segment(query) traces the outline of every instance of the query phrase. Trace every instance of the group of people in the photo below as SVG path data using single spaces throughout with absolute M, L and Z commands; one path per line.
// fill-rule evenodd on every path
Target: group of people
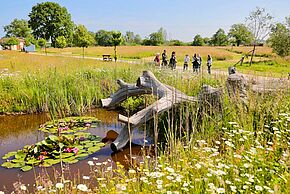
M 169 65 L 168 63 L 166 50 L 165 49 L 161 56 L 162 58 L 162 62 L 160 59 L 160 55 L 158 52 L 156 55 L 154 61 L 157 66 L 165 67 L 168 66 L 172 68 L 170 69 L 176 69 L 177 60 L 175 51 L 172 52 L 169 62 Z M 192 60 L 193 72 L 198 74 L 199 72 L 200 74 L 202 63 L 202 59 L 200 55 L 198 54 L 194 54 L 192 58 Z M 186 54 L 184 59 L 184 63 L 183 70 L 188 70 L 188 67 L 190 63 L 190 58 L 188 54 Z M 210 55 L 208 55 L 207 60 L 207 69 L 209 74 L 211 74 L 212 58 Z

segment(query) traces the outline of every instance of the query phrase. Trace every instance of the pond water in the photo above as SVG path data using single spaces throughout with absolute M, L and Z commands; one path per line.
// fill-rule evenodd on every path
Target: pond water
M 46 114 L 39 114 L 35 115 L 27 115 L 5 116 L 0 116 L 0 161 L 1 165 L 5 160 L 2 159 L 2 156 L 11 151 L 13 151 L 24 148 L 23 146 L 36 143 L 44 139 L 45 135 L 43 132 L 37 130 L 40 124 L 42 124 L 49 120 Z M 88 130 L 91 134 L 99 136 L 105 140 L 108 141 L 105 146 L 95 153 L 91 155 L 86 159 L 78 162 L 78 163 L 69 165 L 70 173 L 72 177 L 77 173 L 79 176 L 88 175 L 90 171 L 90 166 L 86 163 L 93 158 L 97 158 L 100 163 L 108 160 L 117 161 L 125 165 L 129 154 L 128 148 L 114 154 L 110 148 L 110 140 L 114 139 L 123 126 L 123 125 L 118 122 L 118 113 L 113 111 L 108 111 L 101 109 L 95 109 L 85 115 L 88 116 L 93 116 L 102 121 L 96 128 L 92 128 Z M 49 174 L 53 176 L 55 170 L 60 170 L 60 165 L 57 164 L 49 168 L 39 167 L 35 167 L 33 171 L 23 172 L 19 169 L 7 169 L 0 166 L 0 191 L 2 190 L 8 192 L 13 191 L 13 183 L 20 181 L 25 184 L 30 184 L 31 187 L 35 181 L 35 177 L 45 170 Z M 144 133 L 140 130 L 134 130 L 132 143 L 143 145 L 144 141 Z M 142 154 L 141 150 L 142 146 L 134 145 L 132 148 L 134 157 Z M 152 140 L 148 137 L 147 139 L 151 144 Z

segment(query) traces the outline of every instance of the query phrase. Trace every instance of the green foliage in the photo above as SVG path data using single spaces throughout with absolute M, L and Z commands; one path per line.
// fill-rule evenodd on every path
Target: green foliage
M 184 46 L 185 44 L 185 43 L 179 40 L 171 40 L 166 43 L 170 46 Z
M 122 40 L 122 36 L 121 32 L 117 31 L 113 31 L 112 34 L 112 42 L 113 46 L 117 46 L 121 44 Z
M 67 117 L 62 119 L 50 121 L 45 123 L 40 126 L 39 130 L 47 133 L 58 134 L 76 133 L 77 132 L 86 130 L 91 127 L 95 127 L 95 124 L 99 122 L 99 120 L 93 117 Z
M 62 161 L 69 164 L 75 163 L 85 158 L 90 154 L 92 154 L 100 149 L 104 144 L 99 141 L 102 139 L 97 136 L 82 132 L 76 132 L 91 127 L 93 122 L 98 120 L 95 118 L 89 118 L 85 117 L 75 118 L 70 117 L 54 121 L 52 121 L 42 125 L 39 130 L 50 133 L 58 133 L 58 136 L 50 135 L 43 140 L 33 145 L 28 145 L 23 148 L 24 149 L 13 152 L 9 152 L 1 158 L 8 160 L 2 164 L 2 167 L 9 168 L 21 168 L 22 171 L 27 171 L 31 170 L 33 166 L 49 167 Z M 67 135 L 63 135 L 64 132 Z
M 6 42 L 5 45 L 9 46 L 18 45 L 19 44 L 19 40 L 15 37 L 13 37 L 9 38 Z
M 272 29 L 272 33 L 270 34 L 270 38 L 269 40 L 270 44 L 273 49 L 273 53 L 274 52 L 280 56 L 284 57 L 290 55 L 290 27 L 289 25 L 287 29 L 286 23 L 285 25 L 280 23 L 279 23 Z
M 144 39 L 142 43 L 144 45 L 148 45 L 157 46 L 163 44 L 166 40 L 166 31 L 162 28 L 161 28 L 156 32 L 154 32 L 149 35 L 149 38 Z
M 34 37 L 30 34 L 29 36 L 25 38 L 25 44 L 26 46 L 30 46 L 32 44 L 37 45 L 37 42 Z
M 84 25 L 78 25 L 75 30 L 73 38 L 74 44 L 79 47 L 83 47 L 83 57 L 84 55 L 84 48 L 89 46 L 93 44 L 94 40 L 90 33 L 88 31 L 85 27 Z
M 46 40 L 44 38 L 40 38 L 37 42 L 37 45 L 42 48 L 46 46 Z
M 66 47 L 67 44 L 66 39 L 64 36 L 61 36 L 56 38 L 56 42 L 55 43 L 57 48 L 62 48 Z
M 253 39 L 253 35 L 252 34 L 244 24 L 235 24 L 233 25 L 232 25 L 230 30 L 229 31 L 229 37 L 233 38 L 236 45 L 239 46 L 241 44 L 249 44 L 251 43 Z
M 211 44 L 215 46 L 226 46 L 228 43 L 228 38 L 224 30 L 220 28 L 213 36 L 211 39 Z
M 96 32 L 95 39 L 97 45 L 102 46 L 113 46 L 112 39 L 112 32 L 110 31 L 102 30 L 98 30 L 100 31 Z
M 194 38 L 193 42 L 192 43 L 193 46 L 202 46 L 206 43 L 204 43 L 204 40 L 198 33 Z
M 73 23 L 71 20 L 71 15 L 70 15 L 65 7 L 61 7 L 59 4 L 52 2 L 46 2 L 42 3 L 38 3 L 37 5 L 33 6 L 31 11 L 29 14 L 29 18 L 30 18 L 28 22 L 29 25 L 33 31 L 33 35 L 38 39 L 39 38 L 43 38 L 47 40 L 51 39 L 53 47 L 54 45 L 55 47 L 55 42 L 57 37 L 63 36 L 68 39 L 72 36 L 73 30 Z
M 28 22 L 26 20 L 22 19 L 18 20 L 19 19 L 15 19 L 8 25 L 4 26 L 4 32 L 7 34 L 4 36 L 9 37 L 20 37 L 25 38 L 31 35 L 31 30 L 28 25 Z
M 135 35 L 134 32 L 128 31 L 125 33 L 124 40 L 126 45 L 138 45 L 142 43 L 142 39 L 140 35 L 138 34 Z

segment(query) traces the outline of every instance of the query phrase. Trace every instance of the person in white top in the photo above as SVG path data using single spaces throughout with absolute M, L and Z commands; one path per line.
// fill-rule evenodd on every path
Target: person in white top
M 187 70 L 188 69 L 188 65 L 190 61 L 190 58 L 188 54 L 186 54 L 184 60 L 184 65 L 183 70 Z

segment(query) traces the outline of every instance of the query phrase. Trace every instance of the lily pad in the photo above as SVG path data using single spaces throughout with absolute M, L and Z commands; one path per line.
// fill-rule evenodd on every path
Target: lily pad
M 3 159 L 8 159 L 16 154 L 18 152 L 13 151 L 11 152 L 10 152 L 6 154 L 1 158 Z
M 32 168 L 32 166 L 31 166 L 25 165 L 27 166 L 24 166 L 20 169 L 25 172 L 31 170 Z

